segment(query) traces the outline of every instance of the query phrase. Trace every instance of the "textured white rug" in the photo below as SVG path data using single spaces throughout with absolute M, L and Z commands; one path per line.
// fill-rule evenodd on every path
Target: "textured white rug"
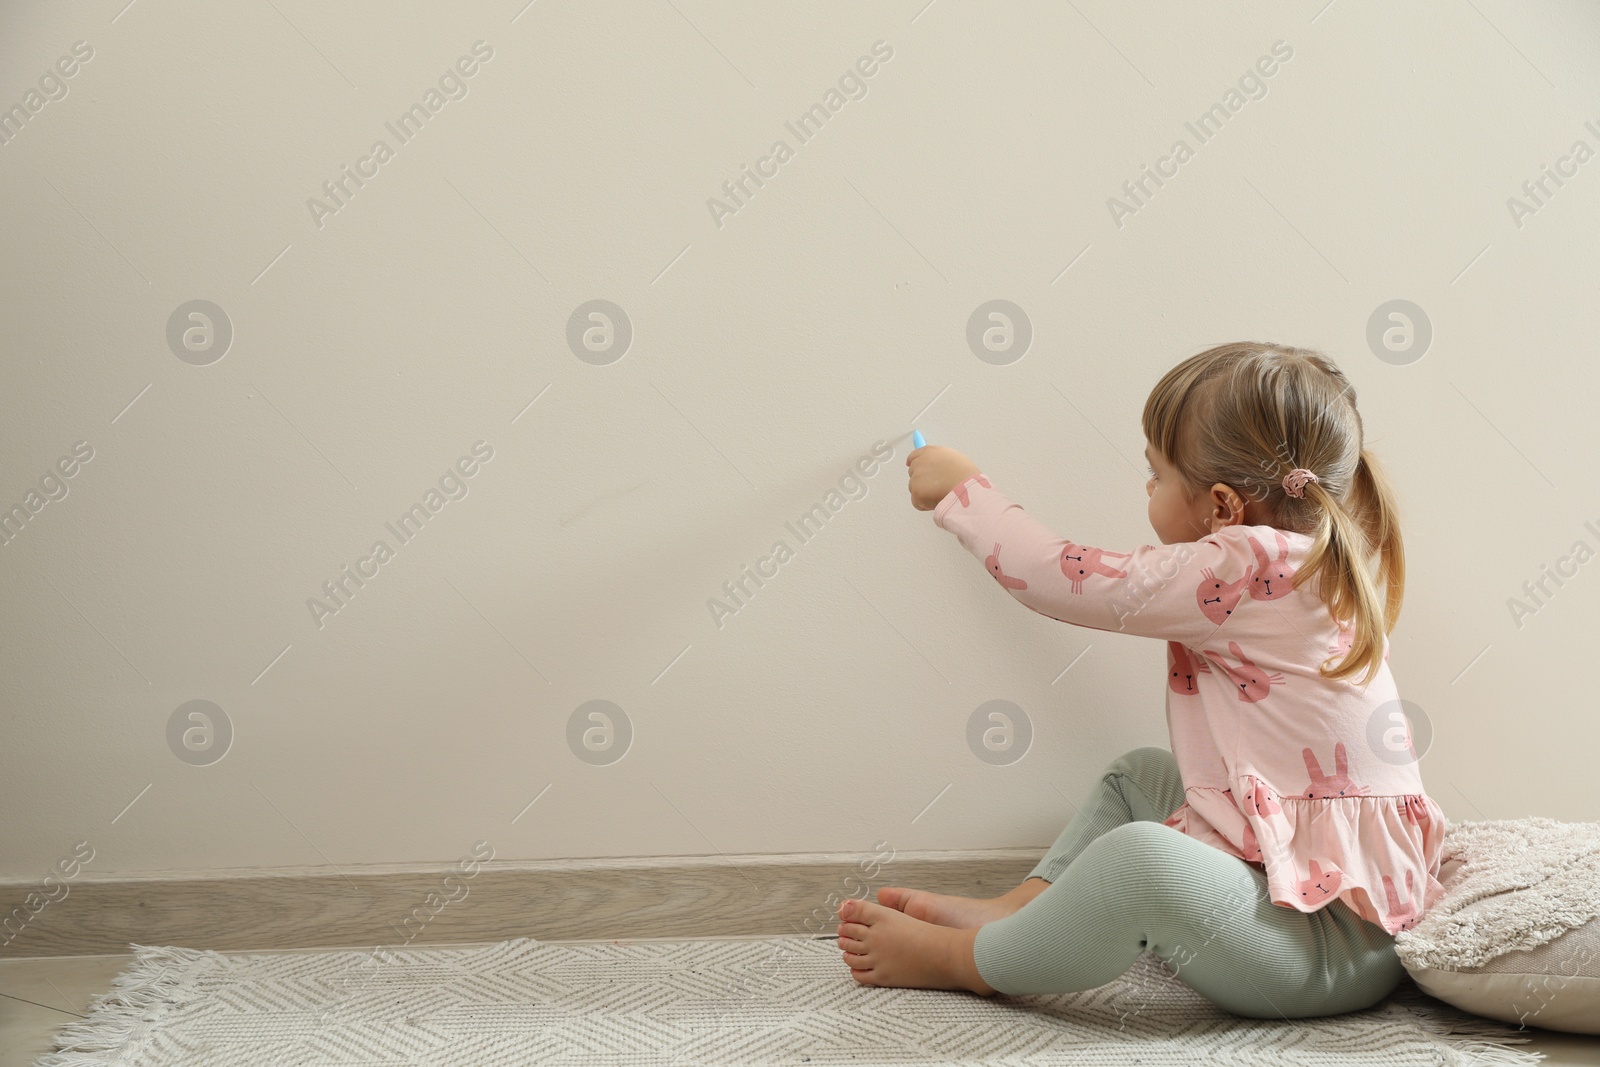
M 767 940 L 653 941 L 568 945 L 520 939 L 476 947 L 242 955 L 134 945 L 135 959 L 83 1020 L 66 1027 L 36 1067 L 114 1064 L 167 1067 L 351 1064 L 504 1065 L 896 1065 L 1183 1065 L 1442 1065 L 1538 1063 L 1534 1054 L 1504 1046 L 1528 1041 L 1515 1028 L 1475 1018 L 1423 997 L 1407 978 L 1395 995 L 1373 1009 L 1329 1018 L 1275 1022 L 1238 1018 L 1209 1005 L 1147 952 L 1119 980 L 1076 994 L 984 998 L 966 993 L 864 987 L 850 978 L 834 941 L 775 937 Z

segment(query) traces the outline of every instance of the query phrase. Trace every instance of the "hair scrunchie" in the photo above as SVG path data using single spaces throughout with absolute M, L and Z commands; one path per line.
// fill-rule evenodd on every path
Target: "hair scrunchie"
M 1320 480 L 1315 473 L 1310 470 L 1302 468 L 1295 468 L 1284 477 L 1282 481 L 1283 488 L 1288 495 L 1298 498 L 1303 497 L 1304 486 L 1309 482 L 1319 482 Z

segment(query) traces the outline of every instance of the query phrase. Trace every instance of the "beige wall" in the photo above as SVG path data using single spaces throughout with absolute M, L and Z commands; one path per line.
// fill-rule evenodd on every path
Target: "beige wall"
M 1224 339 L 1270 339 L 1325 348 L 1355 380 L 1370 439 L 1402 492 L 1411 581 L 1391 660 L 1402 692 L 1433 724 L 1423 779 L 1452 818 L 1598 818 L 1594 668 L 1600 586 L 1595 344 L 1600 273 L 1600 16 L 1586 3 L 1193 5 L 897 4 L 497 3 L 348 6 L 101 0 L 9 10 L 0 39 L 0 106 L 37 104 L 0 150 L 6 229 L 0 504 L 21 503 L 83 441 L 65 485 L 0 548 L 4 750 L 0 879 L 37 881 L 86 841 L 81 877 L 197 869 L 453 862 L 486 840 L 499 858 L 1046 846 L 1108 760 L 1134 746 L 1166 743 L 1160 644 L 1058 625 L 1022 609 L 905 494 L 910 427 L 974 456 L 1000 488 L 1067 537 L 1122 548 L 1148 541 L 1138 416 L 1148 388 L 1177 359 Z M 968 720 L 993 699 L 1022 708 L 1034 735 L 1023 759 L 996 766 L 968 748 Z M 989 362 L 967 344 L 968 317 L 993 298 L 1019 305 L 1034 330 L 1023 358 Z M 1434 332 L 1426 354 L 1380 359 L 1366 338 L 1374 311 L 1399 298 L 1421 307 Z M 633 336 L 620 360 L 568 346 L 568 319 L 593 298 L 622 308 Z M 605 766 L 580 759 L 568 724 L 593 699 L 626 713 Z M 782 538 L 794 555 L 720 625 L 707 604 Z M 383 539 L 393 551 L 342 608 L 317 620 L 307 602 Z M 197 699 L 221 708 L 234 736 L 190 755 L 168 724 Z M 1580 543 L 1586 560 L 1520 626 L 1507 602 Z M 1135 211 L 1107 205 L 1182 138 L 1193 152 Z M 786 127 L 855 70 L 872 71 L 804 144 Z M 736 211 L 707 204 L 781 140 L 791 149 Z M 220 307 L 233 332 L 222 358 L 186 314 L 194 299 Z M 437 512 L 408 544 L 386 528 L 444 479 Z M 1244 80 L 1237 111 L 1202 145 L 1187 126 Z M 843 485 L 825 530 L 803 544 L 785 527 Z M 1507 204 L 1556 166 L 1576 171 L 1534 211 Z M 403 142 L 388 127 L 444 78 L 426 123 Z M 342 202 L 306 203 L 343 177 Z

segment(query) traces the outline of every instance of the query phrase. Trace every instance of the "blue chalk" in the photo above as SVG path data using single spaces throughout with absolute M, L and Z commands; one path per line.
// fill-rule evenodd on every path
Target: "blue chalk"
M 914 430 L 912 440 L 913 448 L 923 448 L 926 442 L 919 430 Z

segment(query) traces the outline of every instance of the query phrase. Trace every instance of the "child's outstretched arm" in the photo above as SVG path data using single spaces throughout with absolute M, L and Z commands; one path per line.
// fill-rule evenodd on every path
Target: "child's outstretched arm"
M 958 461 L 942 455 L 938 461 L 946 479 L 960 477 L 932 507 L 935 523 L 950 532 L 984 564 L 999 585 L 1030 610 L 1062 622 L 1200 646 L 1213 636 L 1245 594 L 1254 562 L 1242 528 L 1229 535 L 1212 535 L 1195 542 L 1139 546 L 1126 552 L 1079 544 L 1060 537 L 1002 494 L 981 472 L 966 473 Z M 924 471 L 921 500 L 942 487 L 933 471 Z

